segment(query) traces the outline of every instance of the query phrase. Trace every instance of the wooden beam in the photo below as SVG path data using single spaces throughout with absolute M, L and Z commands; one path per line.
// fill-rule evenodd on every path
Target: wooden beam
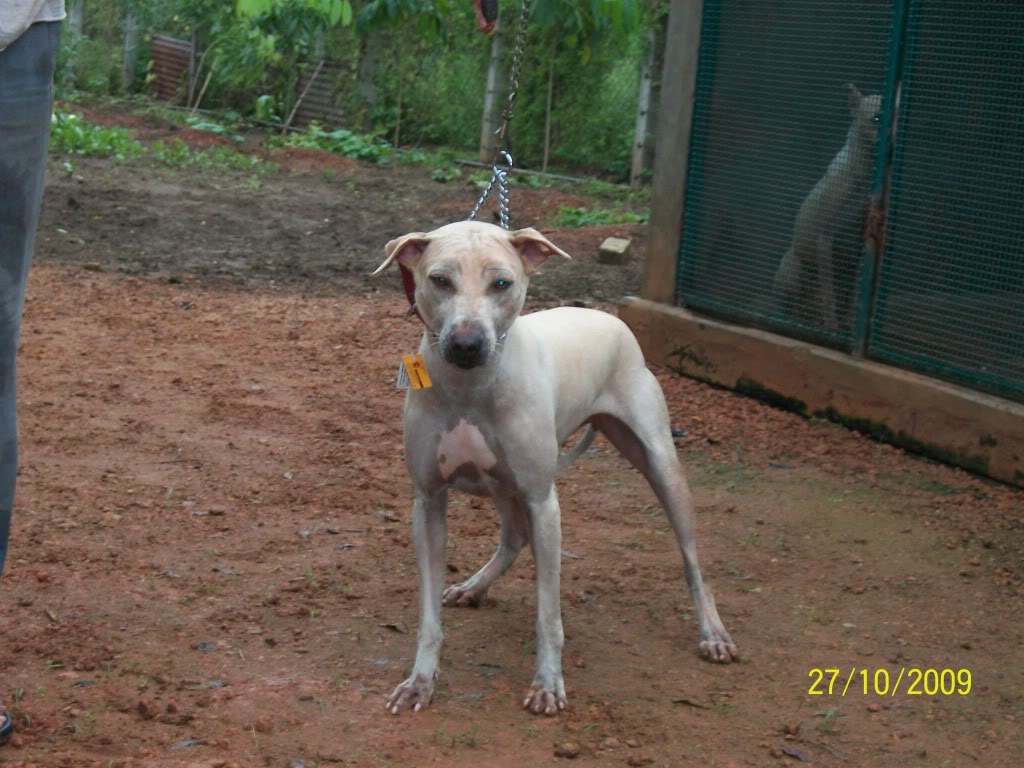
M 652 205 L 648 245 L 641 290 L 643 298 L 664 303 L 674 303 L 679 247 L 683 220 L 684 192 L 694 106 L 698 58 L 703 12 L 703 0 L 672 0 L 668 25 L 665 56 L 661 82 Z

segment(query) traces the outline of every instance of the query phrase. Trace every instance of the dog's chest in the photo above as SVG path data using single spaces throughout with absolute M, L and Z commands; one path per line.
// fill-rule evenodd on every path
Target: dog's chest
M 437 446 L 437 463 L 440 476 L 445 482 L 459 490 L 471 493 L 493 495 L 499 490 L 501 484 L 495 475 L 495 471 L 498 466 L 498 458 L 482 432 L 478 427 L 463 418 L 452 429 L 442 432 Z

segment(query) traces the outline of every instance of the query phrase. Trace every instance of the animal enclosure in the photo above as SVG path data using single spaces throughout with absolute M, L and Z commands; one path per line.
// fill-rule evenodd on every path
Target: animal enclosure
M 1018 400 L 1024 399 L 1024 213 L 1021 207 L 1024 146 L 1022 136 L 1024 54 L 1017 43 L 1024 32 L 1024 6 L 1015 3 L 905 0 L 784 0 L 772 4 L 704 2 L 676 303 L 727 319 L 808 340 Z

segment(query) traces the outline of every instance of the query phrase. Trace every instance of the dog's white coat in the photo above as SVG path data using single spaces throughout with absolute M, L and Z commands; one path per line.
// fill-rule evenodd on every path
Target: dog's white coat
M 489 224 L 462 221 L 427 234 L 415 233 L 388 243 L 383 269 L 396 259 L 415 273 L 417 306 L 426 326 L 420 348 L 434 386 L 407 393 L 404 416 L 406 462 L 415 487 L 413 526 L 420 582 L 420 624 L 416 657 L 411 676 L 399 685 L 386 703 L 390 712 L 421 708 L 430 702 L 442 639 L 440 615 L 442 605 L 480 604 L 494 580 L 508 569 L 523 546 L 531 543 L 536 566 L 537 608 L 537 661 L 533 685 L 523 704 L 535 713 L 555 714 L 567 704 L 561 664 L 563 633 L 560 610 L 561 533 L 559 504 L 554 482 L 561 444 L 587 422 L 598 429 L 645 475 L 666 510 L 681 549 L 700 634 L 700 650 L 707 659 L 726 663 L 737 656 L 735 647 L 704 584 L 697 559 L 690 494 L 671 437 L 667 407 L 659 383 L 647 367 L 635 337 L 616 316 L 594 310 L 561 308 L 520 316 L 530 273 L 551 255 L 569 258 L 532 228 L 511 233 Z M 502 523 L 499 547 L 490 561 L 466 582 L 446 588 L 447 500 L 449 486 L 495 497 Z M 451 363 L 451 338 L 468 324 L 484 339 L 481 364 L 466 370 Z
M 442 432 L 437 449 L 439 471 L 443 480 L 448 480 L 456 469 L 466 464 L 472 464 L 481 474 L 491 470 L 497 465 L 497 459 L 488 446 L 479 428 L 461 419 L 453 430 Z
M 847 86 L 851 122 L 845 143 L 830 163 L 826 172 L 802 202 L 794 224 L 791 245 L 778 266 L 774 280 L 774 291 L 786 310 L 792 305 L 816 303 L 817 321 L 830 330 L 838 329 L 837 310 L 834 286 L 834 241 L 837 230 L 849 221 L 862 217 L 869 201 L 870 184 L 874 167 L 881 99 L 879 95 L 863 96 L 852 84 Z M 816 272 L 814 284 L 809 278 L 812 268 Z

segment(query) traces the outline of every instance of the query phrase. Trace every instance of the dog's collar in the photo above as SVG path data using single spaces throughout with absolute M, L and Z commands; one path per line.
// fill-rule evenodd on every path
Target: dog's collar
M 415 304 L 415 282 L 413 274 L 407 267 L 400 263 L 399 265 L 403 286 L 410 308 L 407 313 L 406 317 L 417 316 L 426 325 Z

